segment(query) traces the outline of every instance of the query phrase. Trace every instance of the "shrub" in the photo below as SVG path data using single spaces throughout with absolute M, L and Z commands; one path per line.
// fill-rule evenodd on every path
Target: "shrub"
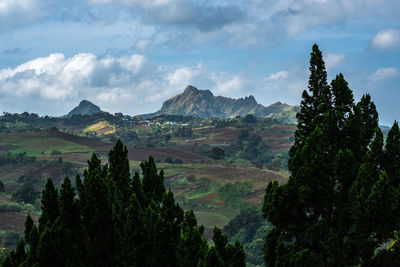
M 213 147 L 210 151 L 209 153 L 209 157 L 215 160 L 219 160 L 224 158 L 225 157 L 225 153 L 223 149 L 217 147 Z
M 176 160 L 175 158 L 174 164 L 180 165 L 184 163 L 183 162 L 181 159 L 177 158 Z
M 35 190 L 33 184 L 31 183 L 23 183 L 13 194 L 12 199 L 16 201 L 22 202 L 29 203 L 33 204 L 40 195 L 40 193 Z
M 0 237 L 2 238 L 2 242 L 1 246 L 4 247 L 8 248 L 12 248 L 16 247 L 17 244 L 21 237 L 20 233 L 10 230 L 12 231 L 4 231 L 0 232 Z
M 22 211 L 22 207 L 19 204 L 15 203 L 0 203 L 0 212 L 17 212 Z

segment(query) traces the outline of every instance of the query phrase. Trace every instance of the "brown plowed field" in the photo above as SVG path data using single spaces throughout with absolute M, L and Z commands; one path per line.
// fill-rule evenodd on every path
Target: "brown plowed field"
M 147 160 L 150 155 L 157 159 L 164 161 L 168 156 L 174 159 L 179 158 L 185 163 L 188 162 L 199 162 L 202 160 L 209 160 L 208 158 L 186 151 L 169 148 L 142 147 L 137 147 L 127 146 L 129 152 L 128 156 L 130 160 L 140 161 Z M 107 155 L 109 151 L 113 146 L 113 144 L 99 141 L 85 137 L 76 136 L 60 132 L 53 132 L 52 135 L 56 136 L 65 140 L 89 147 L 95 150 L 99 154 L 103 155 Z M 66 154 L 61 156 L 70 158 L 75 161 L 81 161 L 77 159 L 79 158 L 79 154 L 75 153 L 76 158 L 70 154 Z M 80 157 L 82 159 L 84 158 L 86 162 L 87 155 L 84 157 Z
M 264 169 L 262 170 L 255 168 L 251 168 L 238 165 L 210 165 L 209 167 L 196 169 L 191 173 L 197 177 L 205 177 L 211 180 L 216 181 L 220 183 L 230 183 L 238 181 L 243 181 L 250 180 L 254 186 L 260 182 L 264 186 L 270 181 L 277 181 L 280 183 L 285 183 L 287 179 L 280 173 Z
M 212 137 L 213 137 L 213 141 L 217 141 L 236 142 L 237 140 L 238 134 L 240 130 L 240 129 L 233 128 L 229 127 L 229 128 L 208 129 L 207 129 L 200 132 L 204 135 L 206 135 Z
M 186 151 L 179 150 L 168 148 L 141 147 L 140 148 L 128 147 L 128 152 L 129 150 L 128 156 L 130 160 L 140 161 L 147 160 L 150 155 L 159 160 L 164 161 L 167 157 L 171 157 L 173 159 L 177 159 L 177 158 L 181 159 L 184 163 L 191 162 L 209 161 L 209 158 L 205 157 Z

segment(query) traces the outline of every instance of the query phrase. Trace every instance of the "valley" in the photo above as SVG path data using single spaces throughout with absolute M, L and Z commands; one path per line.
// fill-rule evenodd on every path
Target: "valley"
M 264 195 L 266 184 L 271 181 L 287 182 L 287 152 L 293 141 L 295 125 L 282 123 L 270 118 L 258 118 L 252 115 L 230 118 L 206 118 L 190 115 L 161 114 L 151 118 L 133 117 L 117 113 L 113 115 L 103 112 L 88 101 L 83 101 L 74 111 L 84 113 L 55 118 L 47 117 L 40 117 L 34 114 L 4 114 L 0 119 L 0 180 L 4 185 L 4 191 L 1 195 L 5 207 L 0 214 L 0 226 L 3 231 L 0 235 L 3 246 L 13 247 L 24 228 L 25 217 L 29 212 L 36 221 L 40 213 L 40 193 L 47 179 L 51 178 L 58 188 L 65 177 L 74 178 L 77 173 L 82 174 L 93 152 L 101 158 L 103 164 L 107 163 L 109 151 L 118 138 L 126 144 L 132 173 L 140 170 L 140 163 L 152 156 L 155 160 L 159 169 L 163 169 L 165 174 L 164 185 L 173 192 L 178 203 L 186 210 L 193 210 L 200 224 L 204 225 L 206 237 L 210 240 L 214 226 L 222 228 L 244 209 L 251 207 L 259 209 Z M 36 197 L 33 201 L 17 198 L 16 193 L 28 184 L 32 184 Z M 223 157 L 215 158 L 211 154 L 212 150 L 222 151 Z M 92 113 L 91 110 L 100 111 Z

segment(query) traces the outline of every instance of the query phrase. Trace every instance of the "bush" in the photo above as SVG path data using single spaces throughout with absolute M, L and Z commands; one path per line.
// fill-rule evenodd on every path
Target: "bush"
M 15 203 L 0 203 L 0 212 L 19 212 L 23 210 L 22 208 L 19 204 Z
M 225 157 L 225 153 L 223 149 L 217 147 L 213 147 L 210 151 L 209 153 L 209 157 L 215 160 L 220 160 L 224 158 Z
M 15 191 L 12 197 L 13 200 L 21 202 L 29 203 L 33 204 L 40 195 L 40 193 L 35 190 L 33 184 L 31 183 L 24 183 Z
M 21 238 L 21 237 L 20 233 L 10 230 L 12 231 L 4 231 L 0 232 L 0 237 L 2 238 L 2 242 L 1 246 L 3 247 L 10 248 L 15 248 L 18 242 Z
M 252 188 L 252 184 L 248 182 L 235 182 L 234 184 L 230 183 L 227 183 L 223 185 L 219 188 L 219 193 L 222 198 L 226 204 L 230 206 L 234 206 L 236 207 L 241 205 L 240 201 L 242 200 L 250 194 L 250 189 Z
M 175 158 L 174 164 L 181 165 L 183 164 L 183 161 L 181 159 L 177 158 L 176 160 Z
M 250 114 L 247 114 L 243 119 L 244 122 L 249 123 L 256 123 L 257 121 L 257 120 L 254 115 Z
M 39 180 L 34 177 L 33 174 L 30 173 L 30 174 L 20 176 L 17 180 L 17 183 L 23 184 L 24 183 L 30 183 L 34 184 L 38 182 Z
M 167 157 L 165 160 L 166 163 L 173 164 L 173 159 L 171 157 Z
M 4 184 L 1 180 L 0 182 L 0 192 L 4 192 L 5 191 Z

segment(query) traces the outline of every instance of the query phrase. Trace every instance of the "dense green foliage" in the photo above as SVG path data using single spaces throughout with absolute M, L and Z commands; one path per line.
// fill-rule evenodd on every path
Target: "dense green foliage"
M 19 232 L 11 230 L 12 231 L 2 231 L 4 230 L 0 231 L 0 237 L 2 240 L 1 246 L 2 248 L 6 248 L 15 247 L 15 246 L 21 238 L 21 236 L 19 233 Z
M 0 154 L 0 165 L 9 164 L 19 164 L 30 163 L 35 162 L 36 158 L 27 156 L 26 153 L 21 153 L 15 154 L 15 155 L 9 152 L 7 153 Z
M 225 153 L 224 150 L 218 147 L 214 147 L 212 148 L 211 148 L 209 153 L 209 157 L 215 160 L 220 160 L 224 158 L 225 157 Z
M 328 85 L 324 62 L 318 46 L 314 45 L 311 53 L 310 68 L 309 91 L 304 91 L 298 117 L 298 126 L 295 136 L 295 142 L 290 151 L 289 168 L 291 175 L 287 184 L 280 185 L 276 182 L 269 183 L 266 189 L 263 210 L 264 214 L 275 227 L 267 236 L 264 247 L 266 266 L 395 266 L 394 260 L 398 261 L 400 253 L 397 232 L 400 228 L 400 131 L 396 121 L 388 134 L 385 147 L 382 134 L 378 126 L 378 115 L 369 95 L 364 95 L 359 103 L 354 103 L 352 92 L 341 73 Z M 392 244 L 387 249 L 384 244 Z
M 94 153 L 82 178 L 78 175 L 76 179 L 76 191 L 69 179 L 65 178 L 59 191 L 49 179 L 42 193 L 42 212 L 37 227 L 28 215 L 25 226 L 25 237 L 3 262 L 3 266 L 198 266 L 245 266 L 245 255 L 242 247 L 237 241 L 234 245 L 228 244 L 226 236 L 218 229 L 214 230 L 214 246 L 209 247 L 203 235 L 204 230 L 203 226 L 198 226 L 193 211 L 184 212 L 175 201 L 172 191 L 166 191 L 163 183 L 164 177 L 163 171 L 158 171 L 152 157 L 141 164 L 142 174 L 136 173 L 131 177 L 127 150 L 119 140 L 109 154 L 109 163 L 103 166 Z M 28 246 L 25 251 L 25 242 Z
M 23 208 L 20 204 L 14 203 L 0 203 L 0 212 L 18 212 L 23 210 Z
M 264 261 L 263 249 L 264 240 L 266 236 L 271 230 L 272 226 L 267 222 L 263 218 L 261 213 L 259 209 L 253 207 L 244 209 L 233 219 L 223 228 L 223 232 L 227 234 L 231 242 L 238 240 L 243 246 L 245 250 L 246 254 L 246 261 L 248 266 L 257 265 L 262 265 Z
M 31 204 L 35 203 L 36 199 L 38 199 L 40 195 L 40 193 L 36 191 L 32 183 L 24 183 L 13 193 L 12 198 L 14 200 L 20 202 L 31 203 Z

